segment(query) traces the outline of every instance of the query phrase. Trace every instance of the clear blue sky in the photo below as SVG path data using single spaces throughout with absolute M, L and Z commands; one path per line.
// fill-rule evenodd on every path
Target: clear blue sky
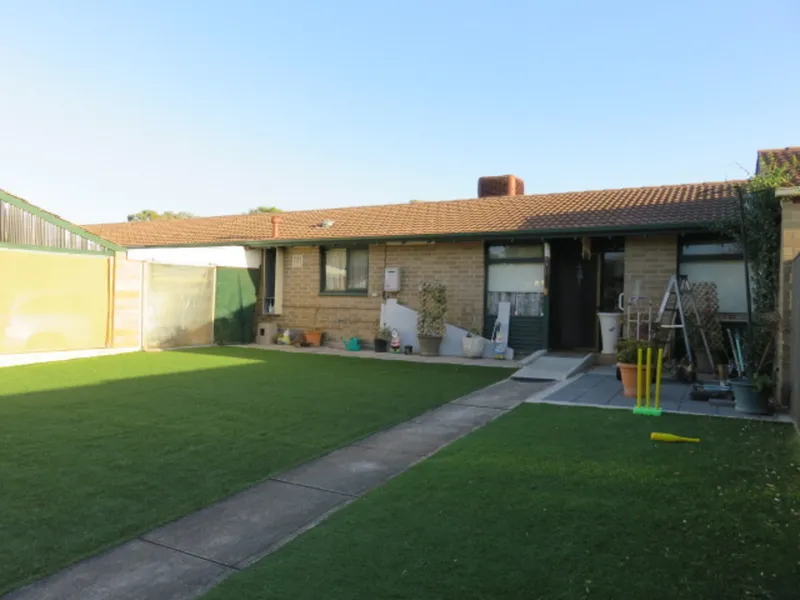
M 185 210 L 204 215 L 235 213 L 263 204 L 292 209 L 473 197 L 479 175 L 513 173 L 525 179 L 528 193 L 709 181 L 743 176 L 736 162 L 753 169 L 757 148 L 800 145 L 800 123 L 796 25 L 800 20 L 798 0 L 556 1 L 351 1 L 51 0 L 0 0 L 1 45 L 0 52 L 0 186 L 77 223 L 117 221 L 140 209 Z

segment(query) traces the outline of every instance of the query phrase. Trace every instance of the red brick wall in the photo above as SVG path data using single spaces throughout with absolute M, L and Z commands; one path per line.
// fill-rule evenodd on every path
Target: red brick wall
M 505 196 L 524 195 L 524 181 L 513 175 L 503 175 L 501 176 L 487 176 L 479 178 L 478 183 L 478 197 Z

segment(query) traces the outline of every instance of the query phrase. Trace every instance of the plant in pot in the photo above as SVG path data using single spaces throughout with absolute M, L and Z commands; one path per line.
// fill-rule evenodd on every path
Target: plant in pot
M 320 347 L 322 344 L 324 333 L 323 331 L 317 328 L 317 320 L 319 312 L 322 308 L 318 306 L 315 311 L 314 316 L 314 324 L 313 328 L 305 333 L 305 339 L 308 345 Z
M 636 398 L 637 394 L 637 374 L 638 352 L 641 348 L 643 352 L 643 360 L 646 360 L 646 351 L 649 345 L 648 343 L 643 341 L 623 339 L 617 344 L 617 359 L 624 392 L 624 396 L 632 398 Z
M 738 363 L 743 367 L 739 377 L 728 380 L 733 392 L 736 411 L 749 414 L 768 414 L 772 412 L 771 400 L 774 387 L 772 374 L 774 369 L 775 341 L 778 319 L 777 315 L 762 315 L 749 325 L 742 340 L 742 349 Z
M 388 351 L 388 345 L 393 333 L 386 323 L 380 324 L 380 322 L 376 328 L 374 340 L 375 351 L 377 352 L 384 353 Z
M 439 354 L 441 343 L 446 330 L 445 315 L 447 308 L 447 302 L 446 285 L 436 281 L 428 281 L 421 284 L 419 290 L 419 308 L 417 320 L 417 332 L 420 348 L 420 355 L 425 356 L 435 356 Z
M 739 377 L 729 380 L 734 396 L 736 411 L 764 415 L 771 411 L 770 401 L 776 364 L 776 338 L 780 323 L 778 304 L 781 270 L 781 202 L 774 190 L 787 184 L 800 175 L 800 164 L 796 160 L 784 164 L 762 159 L 757 173 L 751 176 L 745 185 L 738 188 L 739 212 L 738 218 L 722 224 L 720 229 L 731 237 L 742 249 L 745 267 L 745 290 L 747 298 L 748 323 L 739 349 L 733 349 L 740 370 Z
M 482 337 L 480 331 L 476 328 L 472 328 L 468 332 L 462 340 L 462 350 L 465 356 L 469 358 L 479 358 L 483 357 L 486 339 Z

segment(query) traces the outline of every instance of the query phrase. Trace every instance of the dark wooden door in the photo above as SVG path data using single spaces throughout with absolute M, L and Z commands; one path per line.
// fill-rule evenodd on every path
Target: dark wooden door
M 582 257 L 580 240 L 559 240 L 551 243 L 550 287 L 550 346 L 554 349 L 595 349 L 597 344 L 597 287 L 598 281 L 597 254 L 587 259 Z

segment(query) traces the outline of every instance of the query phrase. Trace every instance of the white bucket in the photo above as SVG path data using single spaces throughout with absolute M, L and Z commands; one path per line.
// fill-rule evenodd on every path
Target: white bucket
M 599 312 L 598 316 L 600 324 L 602 344 L 602 354 L 615 354 L 616 348 L 620 335 L 620 321 L 621 313 L 615 312 Z

